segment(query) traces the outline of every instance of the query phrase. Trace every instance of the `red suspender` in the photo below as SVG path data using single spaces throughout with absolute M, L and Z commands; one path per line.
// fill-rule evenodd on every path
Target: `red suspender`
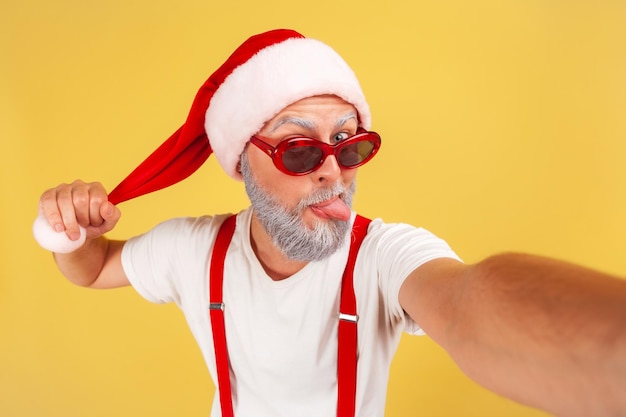
M 338 335 L 338 365 L 337 369 L 338 383 L 338 394 L 337 417 L 355 416 L 356 386 L 358 352 L 357 323 L 358 319 L 356 301 L 353 283 L 353 273 L 359 249 L 366 234 L 370 220 L 357 215 L 352 230 L 350 250 L 347 262 L 342 279 Z
M 338 394 L 337 417 L 349 417 L 355 415 L 356 383 L 358 352 L 356 299 L 353 284 L 353 272 L 360 246 L 366 234 L 370 220 L 357 215 L 352 229 L 350 250 L 342 281 L 338 334 L 338 366 L 337 370 Z M 224 307 L 222 289 L 225 256 L 234 233 L 237 217 L 233 215 L 224 221 L 218 233 L 212 255 L 209 276 L 209 307 L 216 361 L 217 376 L 219 388 L 222 417 L 234 417 L 230 382 L 229 365 L 224 320 Z
M 220 397 L 220 401 L 223 417 L 234 417 L 230 382 L 228 354 L 227 350 L 224 317 L 224 307 L 222 291 L 224 264 L 226 253 L 234 232 L 236 224 L 236 216 L 232 215 L 225 220 L 221 226 L 216 239 L 210 266 L 209 278 L 209 311 L 213 335 L 213 339 L 216 361 L 217 374 Z

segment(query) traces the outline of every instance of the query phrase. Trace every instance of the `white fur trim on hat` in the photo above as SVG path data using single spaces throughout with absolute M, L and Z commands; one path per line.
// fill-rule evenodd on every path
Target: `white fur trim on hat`
M 236 179 L 242 180 L 236 168 L 245 146 L 249 139 L 261 129 L 265 123 L 290 104 L 302 99 L 318 95 L 330 94 L 338 96 L 355 107 L 359 115 L 361 126 L 368 130 L 371 123 L 370 110 L 355 74 L 342 58 L 330 47 L 319 41 L 307 38 L 291 38 L 263 49 L 233 71 L 216 90 L 206 112 L 205 127 L 212 149 L 218 161 L 227 174 Z

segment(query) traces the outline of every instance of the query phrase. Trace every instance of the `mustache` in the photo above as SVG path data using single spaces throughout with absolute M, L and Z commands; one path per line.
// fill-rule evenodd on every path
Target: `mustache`
M 345 202 L 351 200 L 347 197 L 353 193 L 355 188 L 355 184 L 354 182 L 347 188 L 340 183 L 336 183 L 332 186 L 318 189 L 301 199 L 296 208 L 297 211 L 301 211 L 311 205 L 319 204 L 329 200 L 335 197 L 339 197 Z

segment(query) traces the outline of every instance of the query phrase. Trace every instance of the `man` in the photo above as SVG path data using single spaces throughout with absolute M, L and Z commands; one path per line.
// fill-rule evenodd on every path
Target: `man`
M 355 76 L 339 56 L 326 45 L 285 29 L 252 36 L 211 76 L 199 91 L 186 123 L 133 174 L 109 195 L 99 183 L 76 182 L 45 191 L 39 207 L 46 224 L 81 245 L 54 255 L 59 268 L 72 282 L 85 287 L 110 288 L 131 285 L 152 302 L 176 302 L 185 314 L 218 389 L 212 416 L 383 416 L 388 369 L 402 331 L 427 334 L 440 344 L 471 378 L 501 395 L 564 416 L 626 415 L 626 355 L 626 281 L 553 260 L 518 254 L 495 255 L 475 265 L 464 265 L 446 243 L 423 229 L 363 219 L 350 210 L 357 168 L 371 160 L 380 145 L 380 136 L 369 130 L 370 112 Z M 103 236 L 118 222 L 121 213 L 114 203 L 166 186 L 190 174 L 212 151 L 229 176 L 244 181 L 252 206 L 233 217 L 222 215 L 169 220 L 130 241 L 110 241 Z M 147 181 L 155 183 L 137 192 Z M 79 240 L 81 227 L 86 241 Z

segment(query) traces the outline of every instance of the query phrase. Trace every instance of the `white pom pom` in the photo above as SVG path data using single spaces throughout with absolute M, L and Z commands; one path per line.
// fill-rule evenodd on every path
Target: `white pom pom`
M 57 253 L 69 253 L 74 251 L 82 246 L 86 239 L 86 232 L 85 228 L 79 226 L 80 230 L 80 237 L 75 241 L 70 240 L 64 231 L 60 232 L 55 231 L 49 224 L 41 212 L 33 223 L 33 232 L 35 239 L 44 249 Z

